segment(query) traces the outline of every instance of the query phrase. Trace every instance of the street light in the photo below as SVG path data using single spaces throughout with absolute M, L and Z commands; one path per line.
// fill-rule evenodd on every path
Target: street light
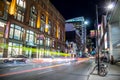
M 85 21 L 84 24 L 87 25 L 89 24 L 89 21 Z
M 86 19 L 84 22 L 85 31 L 85 35 L 84 46 L 84 52 L 86 52 L 86 32 L 87 32 L 86 28 L 89 23 L 88 19 L 87 21 Z
M 114 5 L 113 3 L 112 3 L 108 5 L 107 8 L 109 10 L 113 9 Z
M 100 70 L 100 58 L 99 57 L 100 54 L 99 54 L 99 47 L 101 46 L 98 44 L 98 40 L 99 40 L 99 31 L 98 31 L 98 5 L 96 5 L 96 31 L 97 31 L 97 35 L 96 35 L 97 37 L 96 37 L 97 39 L 96 39 L 97 54 L 98 54 L 98 75 Z M 112 3 L 107 6 L 107 9 L 110 10 L 113 9 L 114 6 L 114 4 Z M 105 14 L 108 15 L 108 14 Z M 107 13 L 108 13 L 108 12 Z

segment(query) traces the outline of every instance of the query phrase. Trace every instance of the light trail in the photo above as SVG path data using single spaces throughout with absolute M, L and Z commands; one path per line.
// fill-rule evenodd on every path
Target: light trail
M 35 68 L 28 70 L 21 71 L 8 73 L 2 74 L 0 74 L 0 77 L 3 77 L 13 75 L 25 73 L 29 72 L 33 72 L 34 71 L 47 69 L 61 66 L 69 64 L 70 63 L 62 63 L 64 64 L 60 64 L 49 66 L 37 68 Z M 88 59 L 83 59 L 83 60 L 76 62 L 79 63 L 84 62 L 90 60 Z
M 28 70 L 21 71 L 17 72 L 6 73 L 4 74 L 0 74 L 0 77 L 5 77 L 6 76 L 18 74 L 30 72 L 34 71 L 47 69 L 50 68 L 58 67 L 64 65 L 68 64 L 66 63 L 62 63 L 64 64 L 60 64 L 49 66 L 40 68 L 36 68 Z

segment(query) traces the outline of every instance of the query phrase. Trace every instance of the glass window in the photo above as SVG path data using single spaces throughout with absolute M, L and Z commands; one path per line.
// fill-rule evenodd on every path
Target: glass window
M 23 8 L 26 8 L 25 0 L 17 0 L 17 5 Z
M 22 10 L 17 8 L 16 14 L 15 14 L 14 18 L 18 20 L 19 21 L 23 22 L 24 20 L 24 11 L 22 11 Z
M 49 36 L 51 33 L 51 29 L 52 25 L 50 20 L 49 19 L 48 26 L 48 32 Z
M 43 45 L 43 40 L 40 40 L 40 45 Z
M 31 44 L 34 44 L 35 42 L 35 33 L 33 31 L 27 30 L 26 41 L 27 42 Z
M 19 21 L 23 22 L 24 20 L 24 15 L 26 6 L 25 1 L 26 0 L 17 0 L 17 7 L 16 12 L 14 18 L 18 20 Z
M 33 44 L 34 39 L 34 35 L 30 34 L 29 37 L 29 42 L 32 42 Z
M 15 43 L 11 42 L 9 42 L 8 47 L 8 57 L 11 57 L 15 55 L 18 55 L 22 54 L 22 44 Z
M 10 36 L 8 37 L 13 38 L 13 28 L 10 28 Z
M 35 6 L 33 6 L 31 7 L 30 16 L 29 25 L 32 27 L 36 27 L 37 16 L 37 12 Z
M 41 24 L 40 31 L 44 32 L 45 30 L 45 24 L 46 26 L 45 21 L 46 20 L 44 15 L 42 13 L 41 18 Z
M 34 39 L 34 43 L 37 44 L 37 34 L 35 32 L 34 35 L 35 36 Z
M 20 39 L 20 35 L 21 31 L 16 29 L 15 30 L 14 39 L 18 39 L 19 40 Z
M 45 44 L 46 46 L 50 46 L 50 38 L 46 38 L 45 40 Z
M 18 40 L 22 40 L 22 35 L 24 31 L 24 29 L 17 25 L 11 24 L 10 27 L 10 31 L 9 38 L 13 38 Z

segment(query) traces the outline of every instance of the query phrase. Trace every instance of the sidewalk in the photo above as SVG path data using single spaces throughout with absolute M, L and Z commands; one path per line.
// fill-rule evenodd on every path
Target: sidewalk
M 91 75 L 90 73 L 89 80 L 120 80 L 120 66 L 118 65 L 113 65 L 109 64 L 108 70 L 108 74 L 104 77 L 102 77 L 98 75 L 97 74 L 97 70 L 95 70 Z

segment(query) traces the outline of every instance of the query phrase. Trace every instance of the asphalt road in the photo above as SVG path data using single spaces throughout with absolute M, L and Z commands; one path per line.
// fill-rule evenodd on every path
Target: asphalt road
M 93 62 L 89 61 L 84 61 L 86 62 L 81 62 L 83 63 L 79 62 L 69 63 L 57 64 L 49 66 L 42 67 L 30 68 L 30 66 L 28 66 L 28 70 L 26 65 L 26 67 L 22 67 L 23 69 L 17 67 L 11 71 L 10 72 L 11 68 L 7 68 L 6 70 L 2 70 L 0 71 L 4 71 L 4 73 L 0 74 L 0 80 L 87 80 L 89 76 L 91 64 Z M 8 73 L 5 73 L 7 72 L 8 70 Z M 18 68 L 18 72 L 17 70 Z

